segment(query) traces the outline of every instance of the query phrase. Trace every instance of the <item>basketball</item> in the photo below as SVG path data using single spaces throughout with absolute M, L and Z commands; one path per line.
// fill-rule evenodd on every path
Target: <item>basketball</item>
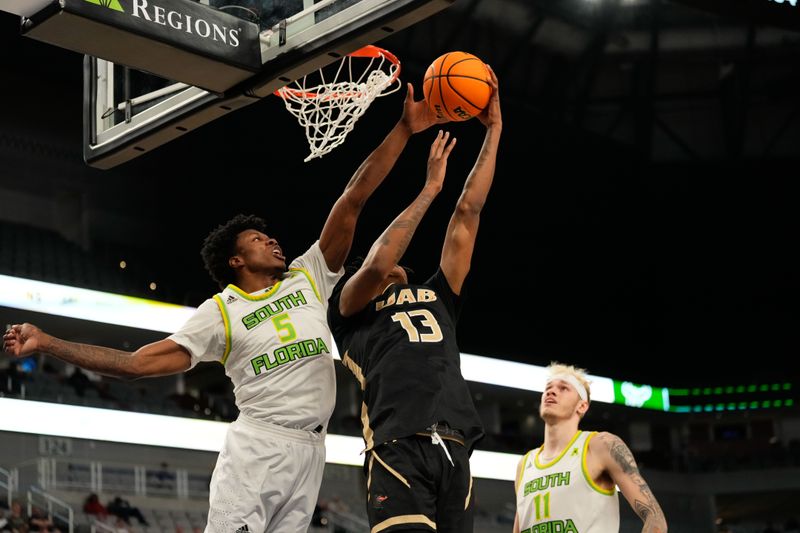
M 492 89 L 489 83 L 490 76 L 486 66 L 480 58 L 465 52 L 455 51 L 441 55 L 427 68 L 423 83 L 424 98 L 439 118 L 446 118 L 452 121 L 462 121 L 467 120 L 481 113 L 488 103 L 491 95 Z

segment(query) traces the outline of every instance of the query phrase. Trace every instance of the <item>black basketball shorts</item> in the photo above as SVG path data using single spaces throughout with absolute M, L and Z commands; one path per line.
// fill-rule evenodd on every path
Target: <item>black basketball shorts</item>
M 436 531 L 440 533 L 464 533 L 473 531 L 473 495 L 468 453 L 464 446 L 448 440 L 444 440 L 453 461 L 452 465 L 441 445 L 433 444 L 430 436 L 412 436 L 381 444 L 370 451 L 367 461 L 367 512 L 372 533 L 387 532 L 414 529 Z

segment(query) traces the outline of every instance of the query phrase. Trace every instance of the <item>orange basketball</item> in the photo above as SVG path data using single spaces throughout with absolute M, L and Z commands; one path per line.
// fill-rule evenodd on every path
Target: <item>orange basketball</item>
M 467 120 L 481 113 L 488 103 L 490 98 L 492 89 L 489 83 L 490 76 L 485 65 L 478 57 L 464 52 L 456 51 L 440 55 L 428 68 L 423 81 L 423 90 L 425 99 L 439 118 L 443 117 L 453 121 L 462 121 Z

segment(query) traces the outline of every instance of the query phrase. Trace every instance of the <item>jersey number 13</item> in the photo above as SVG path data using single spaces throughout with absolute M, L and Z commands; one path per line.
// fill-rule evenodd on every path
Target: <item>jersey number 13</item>
M 394 313 L 390 318 L 395 322 L 399 323 L 408 335 L 410 342 L 440 342 L 443 338 L 441 329 L 436 319 L 431 312 L 425 309 L 419 309 L 411 311 Z M 419 322 L 421 327 L 417 327 L 412 319 L 414 317 L 423 317 Z

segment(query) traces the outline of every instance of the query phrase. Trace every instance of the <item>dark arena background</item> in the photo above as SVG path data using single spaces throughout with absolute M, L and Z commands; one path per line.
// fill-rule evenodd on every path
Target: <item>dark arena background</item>
M 401 59 L 401 80 L 412 83 L 420 99 L 425 68 L 440 54 L 457 49 L 472 53 L 491 65 L 499 77 L 504 126 L 493 189 L 483 213 L 457 338 L 462 352 L 497 360 L 499 381 L 467 379 L 488 435 L 477 450 L 506 454 L 507 461 L 476 477 L 476 532 L 511 531 L 514 518 L 513 466 L 520 455 L 541 444 L 544 423 L 536 416 L 543 383 L 505 384 L 508 374 L 557 361 L 587 368 L 592 375 L 613 380 L 615 395 L 593 404 L 581 428 L 615 432 L 630 445 L 674 532 L 797 533 L 800 516 L 800 362 L 800 259 L 797 242 L 800 234 L 800 2 L 789 0 L 457 0 L 451 5 L 375 42 Z M 129 350 L 167 336 L 163 331 L 61 315 L 43 308 L 16 305 L 12 293 L 32 280 L 195 307 L 218 290 L 203 268 L 199 250 L 206 233 L 238 212 L 261 215 L 292 259 L 315 241 L 332 205 L 358 166 L 400 117 L 404 90 L 375 100 L 340 147 L 308 163 L 305 133 L 279 97 L 267 96 L 105 171 L 84 162 L 84 54 L 24 35 L 18 12 L 0 13 L 0 317 L 3 325 L 28 320 L 63 338 Z M 0 515 L 9 517 L 12 500 L 50 512 L 62 531 L 188 532 L 205 528 L 209 477 L 216 457 L 214 446 L 183 446 L 161 441 L 144 425 L 141 439 L 88 438 L 56 424 L 55 412 L 34 410 L 29 429 L 2 422 L 26 405 L 80 406 L 226 422 L 237 418 L 231 386 L 220 365 L 200 365 L 184 375 L 128 383 L 93 375 L 81 382 L 70 366 L 40 355 L 16 362 L 3 353 L 0 368 Z M 447 220 L 482 142 L 484 129 L 477 120 L 442 125 L 458 138 L 442 192 L 420 226 L 403 261 L 424 277 L 436 270 Z M 365 206 L 351 255 L 362 254 L 424 183 L 432 130 L 413 137 L 391 174 Z M 332 461 L 331 449 L 312 531 L 367 532 L 362 471 L 352 463 Z M 356 380 L 337 363 L 337 406 L 328 432 L 343 437 L 361 437 Z M 82 510 L 88 494 L 97 493 L 104 504 L 120 495 L 141 511 L 145 521 L 123 525 L 110 518 L 98 522 Z M 621 532 L 641 531 L 641 522 L 623 502 Z M 643 405 L 625 399 L 630 386 L 651 396 Z M 49 296 L 24 288 L 33 305 Z M 280 2 L 263 1 L 261 7 L 280 10 Z

